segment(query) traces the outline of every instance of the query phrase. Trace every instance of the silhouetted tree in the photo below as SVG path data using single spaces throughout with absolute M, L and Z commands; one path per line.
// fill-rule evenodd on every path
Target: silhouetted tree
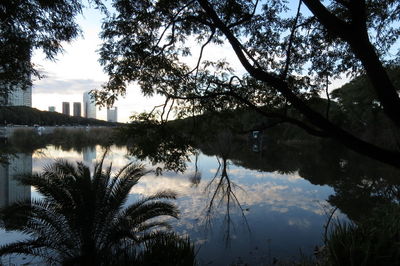
M 373 1 L 359 0 L 355 1 L 341 0 L 324 1 L 314 0 L 299 0 L 295 7 L 292 1 L 209 0 L 159 1 L 141 0 L 137 1 L 113 0 L 116 13 L 103 23 L 102 37 L 105 41 L 100 51 L 102 63 L 110 78 L 103 90 L 97 94 L 98 100 L 104 104 L 111 104 L 119 94 L 124 94 L 129 82 L 138 82 L 145 95 L 161 94 L 166 97 L 165 110 L 178 106 L 178 117 L 213 110 L 231 109 L 244 106 L 253 109 L 266 116 L 297 125 L 311 134 L 335 139 L 351 149 L 400 168 L 400 153 L 397 149 L 379 146 L 369 142 L 341 127 L 330 115 L 331 101 L 328 93 L 330 81 L 345 74 L 357 75 L 366 73 L 387 120 L 396 127 L 400 127 L 400 100 L 397 89 L 385 70 L 386 63 L 397 63 L 398 55 L 392 56 L 391 50 L 399 37 L 400 2 L 395 0 Z M 216 55 L 205 57 L 210 45 L 222 45 L 227 42 L 245 71 L 235 71 L 229 63 Z M 326 92 L 325 110 L 316 110 L 311 103 Z

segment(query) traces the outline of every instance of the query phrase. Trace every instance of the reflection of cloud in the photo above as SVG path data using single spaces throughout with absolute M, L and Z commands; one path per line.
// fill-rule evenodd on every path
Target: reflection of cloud
M 311 222 L 308 220 L 304 218 L 290 218 L 288 222 L 288 223 L 290 226 L 294 226 L 302 228 L 307 228 L 311 226 Z
M 48 146 L 47 148 L 38 150 L 33 154 L 33 159 L 35 162 L 33 166 L 33 172 L 41 172 L 44 166 L 54 163 L 55 160 L 60 159 L 66 160 L 73 163 L 78 162 L 84 161 L 83 154 L 77 151 L 73 150 L 66 151 L 58 149 L 53 146 Z M 112 164 L 112 172 L 114 173 L 123 167 L 128 163 L 132 161 L 126 157 L 127 152 L 126 148 L 117 149 L 113 146 L 111 148 L 111 152 L 108 153 L 104 161 L 103 168 L 107 167 Z M 92 169 L 96 160 L 99 161 L 105 150 L 99 145 L 94 150 L 97 155 L 96 159 L 92 163 L 87 165 Z
M 228 171 L 231 181 L 238 185 L 242 189 L 235 189 L 234 191 L 239 201 L 243 206 L 250 207 L 256 205 L 262 206 L 270 211 L 284 213 L 289 211 L 289 209 L 294 207 L 320 215 L 324 214 L 319 202 L 324 201 L 327 197 L 326 193 L 322 193 L 307 181 L 299 177 L 297 173 L 291 174 L 265 173 L 249 170 L 231 165 Z M 152 173 L 145 175 L 135 187 L 131 193 L 148 196 L 164 190 L 172 190 L 178 193 L 181 213 L 193 218 L 198 217 L 205 208 L 208 200 L 208 195 L 204 192 L 205 188 L 211 177 L 216 173 L 216 168 L 209 167 L 211 175 L 203 177 L 198 187 L 194 187 L 188 178 L 193 174 L 194 168 L 190 163 L 187 170 L 184 174 L 177 174 L 173 172 L 167 171 L 160 176 L 156 176 Z M 73 162 L 78 161 L 82 161 L 82 154 L 75 151 L 64 151 L 55 149 L 52 145 L 38 152 L 35 152 L 33 156 L 35 162 L 33 171 L 41 171 L 44 165 L 52 163 L 56 158 L 62 158 Z M 112 162 L 113 172 L 117 171 L 131 161 L 126 155 L 127 152 L 126 148 L 120 148 L 112 147 L 105 160 L 104 164 L 107 168 Z M 101 147 L 97 145 L 96 150 L 99 159 L 103 152 Z M 149 169 L 154 168 L 150 165 Z
M 235 189 L 234 191 L 240 203 L 251 210 L 253 205 L 261 207 L 267 211 L 286 213 L 290 212 L 291 208 L 298 208 L 319 215 L 323 215 L 323 210 L 318 202 L 325 200 L 327 195 L 322 193 L 307 181 L 299 177 L 297 173 L 280 175 L 278 172 L 270 173 L 262 173 L 257 171 L 253 171 L 232 165 L 228 171 L 231 181 L 238 185 L 242 189 Z M 181 174 L 166 171 L 160 176 L 156 176 L 151 173 L 145 175 L 133 189 L 131 193 L 146 196 L 152 195 L 160 191 L 167 190 L 171 190 L 178 193 L 178 204 L 182 217 L 191 217 L 190 221 L 179 220 L 178 224 L 184 224 L 187 229 L 193 228 L 194 224 L 200 223 L 202 212 L 206 207 L 209 199 L 207 193 L 204 193 L 205 188 L 211 177 L 215 174 L 216 168 L 210 170 L 211 175 L 203 177 L 198 187 L 194 187 L 188 178 L 193 172 L 193 165 L 189 164 L 187 173 Z M 75 151 L 66 151 L 58 150 L 50 146 L 34 154 L 34 171 L 41 171 L 44 165 L 54 162 L 54 159 L 61 158 L 71 161 L 82 161 L 82 154 Z M 131 161 L 126 156 L 127 153 L 126 148 L 120 148 L 112 147 L 104 162 L 105 167 L 112 163 L 114 173 Z M 96 150 L 99 159 L 103 152 L 101 147 L 97 145 Z
M 290 181 L 285 185 L 274 183 L 274 179 L 265 180 L 265 182 L 254 184 L 246 184 L 238 182 L 242 179 L 234 180 L 242 189 L 235 190 L 235 194 L 242 205 L 250 208 L 255 205 L 263 206 L 269 211 L 284 213 L 290 212 L 290 208 L 298 208 L 319 215 L 323 215 L 323 211 L 317 201 L 323 201 L 326 197 L 320 197 L 315 189 L 307 190 L 289 185 Z M 186 175 L 162 176 L 155 176 L 149 175 L 141 179 L 138 185 L 137 184 L 131 193 L 137 193 L 148 196 L 162 190 L 171 190 L 176 191 L 179 195 L 178 201 L 181 214 L 187 217 L 198 217 L 202 215 L 201 211 L 205 209 L 208 200 L 207 196 L 204 192 L 207 181 L 203 181 L 197 188 L 193 188 Z
M 313 185 L 309 182 L 299 177 L 297 173 L 290 174 L 266 173 L 246 169 L 230 164 L 228 172 L 231 181 L 241 188 L 234 187 L 235 194 L 243 208 L 249 225 L 254 234 L 254 244 L 260 246 L 265 244 L 266 239 L 272 238 L 278 246 L 290 243 L 297 243 L 298 239 L 310 239 L 311 242 L 319 240 L 321 229 L 325 220 L 323 208 L 321 204 L 333 191 L 330 187 Z M 213 232 L 205 231 L 205 211 L 212 193 L 205 193 L 205 188 L 216 172 L 218 164 L 213 157 L 199 155 L 198 169 L 203 174 L 198 186 L 193 186 L 190 177 L 194 174 L 195 168 L 193 163 L 188 163 L 187 171 L 181 175 L 170 171 L 164 171 L 161 176 L 156 176 L 153 171 L 142 177 L 132 190 L 127 202 L 129 204 L 142 197 L 153 195 L 158 192 L 166 190 L 175 191 L 178 195 L 176 202 L 180 215 L 179 221 L 162 216 L 162 220 L 167 219 L 179 233 L 189 234 L 192 241 L 196 243 L 197 247 L 202 246 L 200 253 L 215 252 L 213 256 L 225 256 L 226 251 L 219 248 L 217 241 L 221 240 L 225 229 L 219 226 L 225 222 L 226 205 L 223 201 L 221 206 L 216 208 L 211 223 Z M 82 154 L 75 151 L 62 151 L 50 146 L 40 152 L 34 154 L 34 169 L 41 171 L 40 165 L 58 158 L 65 158 L 72 161 L 82 161 Z M 230 213 L 236 231 L 231 235 L 231 239 L 238 238 L 235 245 L 240 245 L 238 254 L 248 246 L 244 240 L 248 236 L 243 222 L 239 208 L 232 207 Z M 126 156 L 127 152 L 126 148 L 111 147 L 111 151 L 107 155 L 104 165 L 113 164 L 113 171 L 117 171 L 131 160 Z M 103 152 L 100 146 L 96 147 L 97 160 L 99 160 Z M 145 162 L 146 169 L 154 169 L 155 165 Z M 32 191 L 33 195 L 38 192 Z
M 274 211 L 282 213 L 286 213 L 290 210 L 288 208 L 284 207 L 272 206 L 274 207 L 269 208 L 273 211 Z
M 292 182 L 295 182 L 304 179 L 297 173 L 299 172 L 295 172 L 291 174 L 282 174 L 278 172 L 261 172 L 253 170 L 249 170 L 241 167 L 232 168 L 234 169 L 229 169 L 229 174 L 235 176 L 235 178 L 248 178 L 249 176 L 260 179 L 271 179 L 271 178 L 275 179 L 284 180 Z M 214 175 L 217 170 L 217 168 L 212 168 L 208 171 Z

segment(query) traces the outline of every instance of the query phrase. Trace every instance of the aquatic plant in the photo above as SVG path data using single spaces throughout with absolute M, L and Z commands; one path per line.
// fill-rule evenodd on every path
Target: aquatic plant
M 371 216 L 367 217 L 361 222 L 346 223 L 338 221 L 335 222 L 333 228 L 329 233 L 326 245 L 327 249 L 327 258 L 331 265 L 340 265 L 359 266 L 400 265 L 400 206 L 395 204 L 378 208 L 373 211 Z

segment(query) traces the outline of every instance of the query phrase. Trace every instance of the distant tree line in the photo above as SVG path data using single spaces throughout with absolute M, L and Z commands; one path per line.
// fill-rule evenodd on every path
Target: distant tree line
M 390 122 L 384 114 L 383 108 L 379 101 L 370 81 L 365 74 L 332 91 L 329 99 L 319 98 L 312 98 L 304 101 L 317 112 L 322 115 L 326 113 L 326 106 L 329 105 L 329 119 L 337 125 L 363 140 L 378 146 L 399 151 L 400 147 L 400 130 Z M 266 117 L 259 112 L 268 111 L 268 107 L 259 107 L 257 111 L 248 107 L 219 111 L 208 111 L 200 115 L 179 120 L 172 121 L 165 123 L 176 131 L 186 135 L 197 135 L 196 139 L 208 140 L 222 130 L 229 130 L 236 134 L 243 135 L 255 131 L 263 131 L 266 137 L 283 142 L 302 142 L 319 141 L 319 138 L 315 138 L 299 127 L 292 127 L 289 122 L 283 121 L 279 118 Z M 400 66 L 387 67 L 388 76 L 396 87 L 400 87 Z M 142 123 L 146 120 L 156 118 L 142 114 L 133 118 L 134 122 L 132 125 L 134 129 L 127 135 L 135 136 L 135 123 L 146 126 L 148 122 Z M 287 110 L 287 114 L 299 121 L 305 118 L 298 111 Z
M 119 123 L 108 122 L 106 121 L 89 118 L 78 117 L 70 116 L 55 112 L 41 111 L 37 109 L 24 106 L 0 106 L 0 125 L 14 124 L 15 125 L 27 125 L 31 126 L 36 125 L 45 125 L 49 126 L 64 125 L 86 125 L 109 126 L 115 126 Z

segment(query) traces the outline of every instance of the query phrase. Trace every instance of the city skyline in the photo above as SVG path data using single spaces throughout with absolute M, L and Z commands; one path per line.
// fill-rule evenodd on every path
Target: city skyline
M 96 51 L 99 47 L 101 41 L 98 35 L 101 28 L 101 20 L 102 16 L 97 9 L 84 9 L 83 15 L 78 17 L 77 22 L 82 28 L 82 34 L 83 36 L 70 43 L 62 43 L 65 50 L 64 53 L 57 55 L 55 61 L 47 60 L 41 51 L 34 51 L 32 62 L 38 66 L 40 71 L 45 77 L 39 80 L 33 80 L 33 84 L 32 107 L 42 110 L 47 111 L 50 104 L 57 110 L 62 110 L 62 102 L 81 102 L 83 93 L 90 90 L 99 89 L 107 81 L 107 77 L 104 73 L 98 61 L 99 56 Z M 146 111 L 151 111 L 153 107 L 164 102 L 163 98 L 159 96 L 151 97 L 146 97 L 142 95 L 139 89 L 136 85 L 131 85 L 128 89 L 125 98 L 121 97 L 115 104 L 119 109 L 118 118 L 119 122 L 128 122 L 130 117 L 134 112 L 138 113 Z M 96 115 L 98 119 L 107 120 L 107 108 L 103 107 L 96 107 Z

